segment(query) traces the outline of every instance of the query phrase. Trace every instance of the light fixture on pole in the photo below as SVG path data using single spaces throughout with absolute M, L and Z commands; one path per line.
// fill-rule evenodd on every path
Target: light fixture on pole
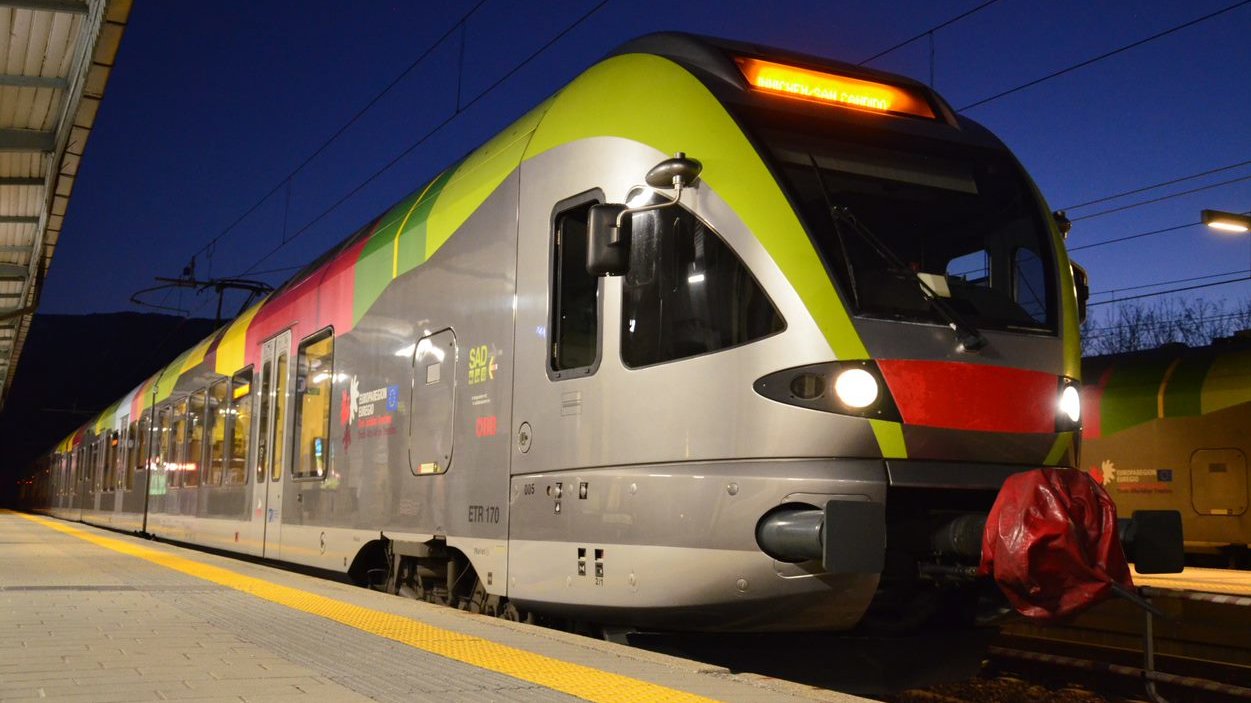
M 1211 228 L 1226 232 L 1245 233 L 1251 230 L 1251 219 L 1248 215 L 1205 209 L 1201 211 L 1202 223 Z

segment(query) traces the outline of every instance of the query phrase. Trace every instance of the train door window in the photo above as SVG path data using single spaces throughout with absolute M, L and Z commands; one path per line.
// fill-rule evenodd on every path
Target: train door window
M 93 492 L 97 491 L 100 480 L 99 475 L 99 467 L 96 460 L 97 456 L 97 438 L 91 437 L 87 446 L 86 453 L 86 457 L 88 491 Z
M 150 465 L 154 474 L 152 485 L 159 494 L 164 494 L 169 485 L 171 468 L 168 464 L 172 457 L 171 452 L 171 434 L 172 410 L 168 405 L 159 410 L 155 455 Z
M 1047 296 L 1046 271 L 1042 260 L 1035 251 L 1025 247 L 1018 247 L 1013 254 L 1013 287 L 1014 299 L 1021 309 L 1035 321 L 1041 323 L 1047 323 Z
M 592 373 L 599 357 L 599 278 L 586 270 L 587 252 L 587 224 L 590 207 L 597 203 L 589 201 L 557 214 L 554 219 L 551 302 L 549 362 L 553 378 L 564 378 Z
M 143 413 L 132 429 L 132 441 L 134 445 L 130 472 L 132 475 L 147 469 L 149 442 L 150 423 L 148 413 Z
M 413 364 L 414 374 L 411 399 L 408 455 L 411 472 L 416 475 L 445 473 L 449 468 L 453 455 L 457 345 L 454 331 L 447 329 L 423 338 L 415 345 Z M 363 427 L 368 418 L 360 420 Z
M 1191 494 L 1194 511 L 1200 515 L 1221 516 L 1238 516 L 1246 513 L 1248 506 L 1248 481 L 1246 456 L 1240 449 L 1199 449 L 1192 454 L 1190 462 Z
M 127 470 L 128 464 L 129 438 L 129 416 L 123 416 L 120 425 L 121 429 L 117 434 L 118 442 L 115 469 L 115 477 L 116 485 L 119 489 L 128 490 L 129 486 L 127 479 L 129 474 Z
M 270 387 L 272 380 L 272 362 L 267 360 L 262 363 L 261 371 L 260 394 L 261 401 L 259 406 L 257 450 L 256 463 L 256 482 L 259 486 L 265 482 L 266 458 L 268 453 L 269 439 L 268 433 L 270 404 L 268 400 L 270 396 Z
M 124 487 L 127 492 L 133 490 L 135 473 L 142 465 L 143 458 L 140 448 L 140 424 L 136 421 L 131 421 L 128 426 L 125 443 L 126 447 L 126 460 L 123 465 L 124 477 Z
M 634 215 L 629 270 L 623 281 L 622 324 L 622 359 L 628 367 L 640 367 L 728 349 L 780 332 L 786 324 L 745 265 L 713 230 L 680 205 Z
M 333 330 L 328 328 L 317 333 L 302 341 L 298 348 L 295 392 L 293 434 L 293 479 L 320 479 L 326 476 L 330 425 L 333 376 L 333 355 L 334 343 Z
M 205 422 L 204 417 L 206 405 L 206 390 L 202 389 L 192 393 L 188 400 L 187 429 L 187 449 L 183 467 L 184 485 L 189 486 L 195 486 L 199 484 L 203 469 L 204 437 Z
M 226 438 L 226 414 L 230 407 L 226 399 L 228 380 L 224 378 L 213 383 L 208 390 L 205 420 L 205 432 L 209 439 L 209 454 L 206 485 L 217 486 L 222 485 L 224 470 L 224 454 Z
M 93 438 L 89 447 L 89 462 L 91 478 L 90 482 L 91 484 L 90 490 L 97 493 L 100 490 L 102 482 L 102 462 L 100 461 L 102 453 L 100 449 L 103 440 L 102 436 Z
M 273 459 L 271 473 L 271 481 L 277 481 L 282 478 L 283 464 L 285 456 L 285 423 L 287 399 L 288 352 L 285 348 L 278 352 L 275 362 L 274 395 L 274 422 Z
M 106 492 L 110 492 L 114 491 L 116 487 L 115 482 L 115 464 L 119 447 L 119 433 L 112 431 L 106 434 L 104 439 L 105 443 L 103 475 L 104 475 L 102 490 Z
M 230 409 L 227 416 L 226 443 L 228 450 L 224 483 L 231 485 L 242 485 L 246 483 L 248 474 L 247 466 L 250 438 L 253 401 L 252 385 L 253 369 L 249 367 L 233 376 L 230 383 Z
M 186 397 L 176 403 L 174 413 L 172 426 L 171 455 L 168 460 L 173 472 L 170 483 L 170 487 L 179 487 L 183 485 L 188 464 L 187 454 L 188 430 L 188 403 Z

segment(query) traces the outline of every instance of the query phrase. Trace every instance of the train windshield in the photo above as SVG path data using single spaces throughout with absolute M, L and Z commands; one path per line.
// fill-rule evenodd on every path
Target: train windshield
M 944 309 L 977 328 L 1027 332 L 1055 332 L 1057 328 L 1056 277 L 1051 244 L 1042 213 L 1016 162 L 1005 154 L 978 150 L 902 150 L 876 145 L 832 141 L 766 130 L 762 136 L 831 274 L 859 316 L 947 324 Z M 928 298 L 940 298 L 937 306 Z

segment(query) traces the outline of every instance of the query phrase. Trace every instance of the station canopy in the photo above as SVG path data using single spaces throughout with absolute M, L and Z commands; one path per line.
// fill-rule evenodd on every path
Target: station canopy
M 81 158 L 88 140 L 130 11 L 131 0 L 0 0 L 0 408 L 6 399 L 61 230 Z

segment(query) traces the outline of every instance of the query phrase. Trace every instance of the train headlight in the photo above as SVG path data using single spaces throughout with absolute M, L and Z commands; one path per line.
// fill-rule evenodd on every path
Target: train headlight
M 849 368 L 840 372 L 834 380 L 834 391 L 839 401 L 850 408 L 857 409 L 867 408 L 876 402 L 880 394 L 880 389 L 877 379 L 870 373 L 862 368 Z
M 765 397 L 779 402 L 829 413 L 898 422 L 901 418 L 891 392 L 874 360 L 840 360 L 814 364 L 777 371 L 758 379 L 754 384 L 755 391 Z
M 1060 382 L 1060 388 L 1057 411 L 1057 431 L 1070 431 L 1080 428 L 1081 416 L 1081 401 L 1078 383 L 1072 379 L 1062 378 Z

